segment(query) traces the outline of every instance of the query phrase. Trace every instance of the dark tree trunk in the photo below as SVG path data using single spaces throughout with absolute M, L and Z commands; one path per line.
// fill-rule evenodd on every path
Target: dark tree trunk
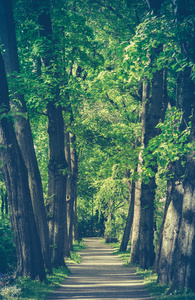
M 48 182 L 48 195 L 47 208 L 49 217 L 50 244 L 51 242 L 53 265 L 56 267 L 65 266 L 64 257 L 64 248 L 65 238 L 67 237 L 67 233 L 66 196 L 67 166 L 65 158 L 64 145 L 64 124 L 61 105 L 58 104 L 59 96 L 59 86 L 53 86 L 51 91 L 53 100 L 48 101 L 47 105 L 48 123 L 49 145 L 49 158 L 48 173 L 49 177 Z M 39 15 L 38 19 L 40 27 L 40 36 L 44 37 L 55 46 L 52 40 L 52 25 L 49 10 L 49 1 L 47 0 L 41 2 L 36 0 L 32 0 L 32 4 Z M 52 69 L 53 60 L 55 60 L 55 56 L 51 47 L 51 43 L 45 46 L 45 51 L 42 55 L 42 59 L 43 65 L 50 76 L 54 76 L 58 79 L 58 73 Z
M 139 254 L 139 259 L 138 259 L 140 267 L 144 269 L 151 267 L 153 265 L 155 256 L 154 249 L 153 241 L 154 237 L 154 203 L 156 186 L 155 179 L 155 175 L 157 171 L 157 168 L 151 165 L 150 167 L 154 175 L 150 177 L 149 181 L 146 184 L 140 177 L 136 183 L 136 187 L 135 206 L 140 200 L 139 242 L 139 252 L 134 246 L 134 241 L 132 247 L 132 253 L 130 258 L 130 262 L 133 263 L 137 262 L 137 257 Z M 166 108 L 166 104 L 165 89 L 166 85 L 164 81 L 164 74 L 163 69 L 155 72 L 153 76 L 151 89 L 152 93 L 150 98 L 150 83 L 146 78 L 143 85 L 142 94 L 142 147 L 143 149 L 147 147 L 150 140 L 156 136 L 159 132 L 156 126 L 160 121 L 164 119 Z M 142 152 L 140 152 L 139 159 L 138 173 L 141 175 L 141 166 L 145 164 L 142 158 Z M 154 50 L 157 55 L 163 49 L 161 44 L 157 49 Z M 132 259 L 136 256 L 136 260 Z M 138 215 L 136 212 L 136 218 Z M 138 197 L 140 198 L 138 202 Z
M 73 232 L 74 238 L 75 240 L 79 240 L 78 234 L 77 215 L 77 190 L 78 172 L 78 165 L 76 147 L 75 143 L 76 143 L 76 135 L 70 132 L 70 143 L 71 165 L 72 182 L 72 186 L 73 204 L 74 202 L 73 209 Z
M 153 266 L 155 256 L 153 243 L 154 235 L 154 204 L 156 185 L 155 180 L 155 176 L 152 176 L 147 184 L 142 181 L 141 190 L 141 195 L 140 202 L 141 200 L 140 223 L 140 255 L 139 264 L 141 268 L 145 269 Z M 163 71 L 161 70 L 155 72 L 153 76 L 152 83 L 152 95 L 153 96 L 149 97 L 149 87 L 147 82 L 143 85 L 142 112 L 142 136 L 143 148 L 148 147 L 149 141 L 153 138 L 159 133 L 155 126 L 161 121 L 163 107 L 162 103 L 163 99 Z M 150 166 L 155 175 L 156 171 L 157 173 L 157 168 L 153 166 Z M 159 46 L 159 49 L 156 49 L 157 55 L 163 46 Z
M 142 182 L 140 178 L 137 183 L 139 189 L 140 199 L 140 220 L 139 227 L 140 225 L 139 240 L 140 245 L 139 248 L 139 266 L 144 269 L 146 269 L 152 266 L 154 262 L 155 255 L 153 242 L 154 236 L 154 203 L 156 186 L 155 179 L 155 175 L 150 178 L 149 183 Z M 156 126 L 164 117 L 166 109 L 164 88 L 166 85 L 163 79 L 163 70 L 157 70 L 153 75 L 151 90 L 151 98 L 150 95 L 150 84 L 146 78 L 143 85 L 142 98 L 142 145 L 143 149 L 148 146 L 150 139 L 154 138 L 158 133 Z M 149 0 L 148 3 L 151 10 L 153 10 L 156 15 L 158 15 L 163 1 L 151 1 Z M 159 45 L 154 51 L 154 56 L 159 54 L 162 50 L 162 45 Z M 157 172 L 157 168 L 151 165 L 150 167 L 154 174 Z M 141 157 L 142 154 L 140 152 L 140 158 L 141 164 L 145 165 Z M 152 65 L 154 57 L 152 55 L 151 60 L 151 65 Z M 133 255 L 137 255 L 134 251 Z
M 20 149 L 17 142 L 12 122 L 5 117 L 2 117 L 0 124 L 0 134 L 1 144 L 3 147 L 0 152 L 0 156 L 3 163 L 3 167 L 2 169 L 7 191 L 12 223 L 15 235 L 17 255 L 17 276 L 28 276 L 33 279 L 38 278 L 42 281 L 46 279 L 40 241 L 34 217 L 28 181 L 28 174 Z M 0 101 L 1 111 L 8 115 L 10 110 L 9 103 L 8 89 L 4 65 L 1 53 L 0 55 L 0 81 L 1 85 L 0 94 Z
M 78 221 L 77 214 L 77 198 L 76 201 L 74 203 L 74 240 L 76 241 L 80 241 L 81 239 L 79 235 Z
M 135 183 L 134 181 L 130 182 L 129 177 L 130 177 L 130 173 L 127 169 L 126 176 L 128 180 L 129 198 L 129 208 L 127 217 L 126 221 L 126 225 L 125 227 L 123 236 L 119 251 L 126 251 L 129 239 L 132 226 L 133 222 L 134 209 L 135 197 Z
M 195 151 L 192 151 L 186 158 L 185 175 L 183 183 L 184 190 L 183 201 L 180 230 L 176 247 L 176 251 L 174 269 L 171 290 L 184 287 L 192 289 L 195 293 L 194 277 L 195 279 L 195 200 L 195 161 L 194 159 Z M 191 129 L 189 141 L 193 143 L 195 142 L 195 83 L 191 78 L 192 72 L 191 68 L 186 68 L 179 78 L 179 87 L 180 87 L 178 100 L 180 105 L 182 108 L 183 116 L 181 126 L 181 130 L 185 129 L 192 115 L 191 124 Z M 194 23 L 188 31 L 187 36 L 184 36 L 181 42 L 181 49 L 183 49 L 189 60 L 194 63 L 195 59 L 195 42 Z M 194 13 L 194 3 L 190 1 L 176 1 L 177 6 L 177 16 L 179 21 L 187 17 L 187 18 Z
M 53 250 L 53 254 L 52 257 L 54 266 L 57 267 L 65 264 L 64 259 L 64 246 L 65 234 L 66 212 L 66 192 L 67 170 L 67 166 L 65 158 L 64 147 L 64 125 L 61 106 L 56 107 L 55 103 L 49 102 L 47 106 L 48 122 L 49 146 L 49 162 L 48 169 L 49 173 L 48 192 L 48 212 L 50 216 L 49 224 L 50 234 L 50 239 Z
M 37 161 L 34 148 L 31 130 L 29 120 L 27 117 L 27 113 L 26 104 L 24 100 L 24 96 L 18 94 L 14 96 L 20 101 L 21 105 L 16 105 L 15 101 L 12 103 L 12 107 L 15 107 L 16 116 L 14 120 L 17 139 L 28 171 L 29 184 L 34 212 L 40 238 L 45 265 L 47 269 L 51 272 L 51 262 L 49 240 L 49 232 L 46 217 L 46 213 L 44 204 L 43 191 L 40 173 L 38 167 Z M 1 42 L 5 51 L 3 55 L 4 57 L 6 72 L 11 75 L 15 72 L 19 72 L 19 66 L 15 33 L 15 29 L 12 10 L 11 4 L 11 0 L 2 0 L 0 3 L 0 32 Z M 18 112 L 26 115 L 24 116 L 17 114 Z
M 155 187 L 153 186 L 154 182 L 154 177 L 152 177 L 148 184 L 144 184 L 141 178 L 140 187 L 140 225 L 139 223 L 140 228 L 139 237 L 140 241 L 139 254 L 139 266 L 145 269 L 150 267 L 153 263 L 154 250 L 153 243 L 153 214 L 154 206 L 153 208 Z M 147 120 L 149 123 L 151 117 L 152 119 L 156 115 L 149 114 L 149 105 L 151 105 L 149 102 L 150 84 L 146 79 L 143 85 L 142 106 L 142 144 L 143 150 L 147 146 L 149 141 L 152 136 L 151 136 L 150 132 L 153 128 L 153 124 L 148 126 Z M 143 165 L 144 163 L 143 159 L 141 165 Z M 140 158 L 142 155 L 140 152 Z

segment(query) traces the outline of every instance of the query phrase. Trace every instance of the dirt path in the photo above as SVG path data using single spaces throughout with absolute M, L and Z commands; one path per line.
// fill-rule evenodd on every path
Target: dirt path
M 129 267 L 123 266 L 123 261 L 118 257 L 112 254 L 113 250 L 109 246 L 102 243 L 100 239 L 96 238 L 87 238 L 83 240 L 87 248 L 80 252 L 82 259 L 82 263 L 77 265 L 70 264 L 71 275 L 66 279 L 63 285 L 52 294 L 47 299 L 51 300 L 64 299 L 90 300 L 103 299 L 107 300 L 116 299 L 120 300 L 127 299 L 154 300 L 154 298 L 150 297 L 144 287 L 142 280 L 134 273 L 134 269 Z

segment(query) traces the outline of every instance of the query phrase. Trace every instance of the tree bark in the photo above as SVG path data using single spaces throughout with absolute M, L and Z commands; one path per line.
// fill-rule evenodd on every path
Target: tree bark
M 67 232 L 66 198 L 67 165 L 65 160 L 64 143 L 64 124 L 61 105 L 58 102 L 60 97 L 59 92 L 59 88 L 57 85 L 52 87 L 52 91 L 51 91 L 53 100 L 49 100 L 47 104 L 48 125 L 49 143 L 48 185 L 48 190 L 47 209 L 49 217 L 49 223 L 50 241 L 52 249 L 52 255 L 53 265 L 56 267 L 65 266 L 64 255 L 64 247 L 65 239 L 67 236 Z M 41 3 L 37 0 L 33 0 L 32 3 L 38 14 L 38 20 L 40 27 L 40 36 L 47 38 L 48 41 L 52 42 L 52 27 L 51 18 L 49 12 L 49 1 L 46 0 Z M 58 73 L 52 69 L 52 61 L 55 60 L 55 56 L 50 48 L 46 45 L 44 54 L 42 54 L 42 60 L 43 66 L 47 69 L 46 71 L 52 76 L 58 77 Z
M 182 205 L 183 197 L 183 185 L 179 177 L 180 164 L 177 164 L 177 168 L 172 165 L 172 171 L 174 175 L 174 179 L 168 182 L 168 188 L 166 206 L 164 217 L 163 228 L 160 239 L 161 239 L 160 250 L 158 260 L 157 273 L 158 271 L 158 282 L 165 284 L 172 281 L 174 260 L 175 256 L 175 249 L 178 237 L 179 230 L 181 221 Z
M 139 160 L 138 173 L 140 176 L 136 184 L 136 190 L 135 203 L 140 201 L 140 214 L 138 214 L 140 219 L 139 224 L 139 234 L 140 235 L 136 234 L 137 238 L 139 235 L 139 251 L 135 248 L 134 250 L 134 241 L 132 247 L 132 253 L 130 259 L 130 263 L 135 263 L 137 259 L 138 251 L 139 253 L 139 266 L 145 270 L 153 265 L 155 256 L 153 243 L 154 235 L 154 203 L 156 186 L 155 179 L 155 175 L 150 177 L 147 183 L 141 180 L 141 168 L 144 164 L 141 151 L 139 155 Z M 150 98 L 150 83 L 146 78 L 143 84 L 142 95 L 142 118 L 141 116 L 142 124 L 142 149 L 145 149 L 148 145 L 150 140 L 156 136 L 159 132 L 156 126 L 160 121 L 164 119 L 165 107 L 166 107 L 164 93 L 165 95 L 164 87 L 166 86 L 164 80 L 164 74 L 163 70 L 157 70 L 153 75 L 151 90 L 152 94 Z M 162 45 L 161 44 L 157 49 L 154 50 L 157 55 L 162 49 Z M 157 168 L 151 165 L 150 167 L 154 174 L 157 172 Z M 132 258 L 135 256 L 136 260 Z
M 66 193 L 67 209 L 67 219 L 68 235 L 69 247 L 70 251 L 73 251 L 73 215 L 74 201 L 73 194 L 72 177 L 71 162 L 70 143 L 70 134 L 65 127 L 65 154 L 66 160 L 68 167 L 68 173 L 66 189 Z
M 140 202 L 141 200 L 140 223 L 140 255 L 139 264 L 141 268 L 145 269 L 150 267 L 153 265 L 155 256 L 153 243 L 154 235 L 154 204 L 156 185 L 155 180 L 155 176 L 152 176 L 147 184 L 142 181 L 141 188 L 141 195 Z M 157 131 L 156 126 L 161 119 L 162 115 L 163 86 L 163 71 L 161 70 L 155 72 L 153 76 L 152 83 L 152 95 L 153 96 L 149 97 L 149 82 L 144 83 L 143 89 L 142 108 L 142 138 L 143 148 L 147 147 L 150 140 L 158 134 L 158 129 Z M 152 171 L 155 173 L 157 172 L 157 167 L 151 166 Z M 155 50 L 157 53 L 161 50 L 162 46 Z
M 76 143 L 76 135 L 70 132 L 70 144 L 71 164 L 72 182 L 72 187 L 73 203 L 73 232 L 74 238 L 75 240 L 79 240 L 78 234 L 77 215 L 77 190 L 78 172 L 78 167 L 77 154 L 76 147 L 75 143 Z
M 184 185 L 184 192 L 182 212 L 180 229 L 177 246 L 172 285 L 171 289 L 183 287 L 190 288 L 195 292 L 194 277 L 195 279 L 195 200 L 195 162 L 194 158 L 195 152 L 194 150 L 187 158 L 187 162 L 186 167 Z M 193 112 L 192 125 L 190 139 L 191 142 L 195 142 L 195 98 Z
M 192 275 L 182 273 L 179 269 L 179 263 L 182 270 L 182 265 L 186 268 L 190 268 L 190 263 L 188 260 L 188 267 L 187 266 L 187 259 L 182 258 L 182 242 L 185 248 L 188 243 L 187 241 L 190 230 L 185 224 L 189 220 L 185 220 L 186 210 L 190 211 L 193 216 L 193 206 L 188 186 L 193 186 L 193 179 L 191 183 L 194 165 L 192 161 L 190 155 L 187 159 L 186 169 L 182 166 L 180 161 L 170 164 L 174 177 L 171 182 L 171 196 L 168 194 L 167 204 L 168 208 L 165 209 L 164 220 L 162 227 L 162 233 L 160 239 L 160 243 L 158 255 L 156 258 L 157 262 L 158 281 L 163 284 L 174 282 L 172 285 L 172 289 L 177 288 L 180 281 L 182 287 L 187 287 L 191 286 L 187 278 Z M 182 118 L 180 127 L 180 131 L 185 130 L 188 125 L 193 109 L 192 109 L 195 102 L 194 95 L 195 88 L 190 76 L 191 68 L 186 68 L 184 72 L 180 73 L 178 79 L 178 92 L 177 96 L 178 102 L 178 106 L 182 111 Z M 191 135 L 190 139 L 193 140 L 193 124 L 192 122 Z M 188 245 L 189 253 L 192 246 L 193 245 Z M 185 173 L 185 181 L 182 180 Z M 181 258 L 181 264 L 177 261 Z M 168 181 L 168 188 L 170 185 L 170 181 Z M 178 274 L 176 274 L 176 265 Z M 192 222 L 192 228 L 193 226 L 193 220 Z
M 168 209 L 169 205 L 170 205 L 174 188 L 174 181 L 175 180 L 171 179 L 167 181 L 167 188 L 166 201 L 164 210 L 164 214 L 162 223 L 160 232 L 159 237 L 156 253 L 155 260 L 153 268 L 153 272 L 158 273 L 160 256 L 160 252 L 162 247 L 163 231 L 164 226 Z M 168 173 L 169 175 L 170 173 L 171 177 L 173 176 L 171 175 L 175 173 L 175 168 L 173 164 L 169 164 L 169 168 Z
M 126 251 L 129 239 L 132 226 L 133 222 L 134 207 L 135 199 L 135 183 L 133 180 L 130 184 L 129 177 L 130 177 L 129 170 L 127 170 L 126 175 L 126 176 L 128 180 L 129 198 L 129 208 L 127 217 L 126 221 L 126 225 L 125 227 L 123 236 L 119 251 Z
M 8 199 L 11 215 L 12 223 L 15 235 L 17 255 L 17 276 L 28 276 L 33 279 L 38 278 L 42 281 L 46 279 L 40 241 L 34 217 L 28 181 L 28 175 L 26 167 L 19 147 L 17 141 L 13 126 L 12 121 L 8 119 L 10 109 L 9 104 L 8 88 L 7 83 L 3 59 L 0 53 L 0 81 L 1 85 L 0 94 L 0 102 L 2 117 L 0 124 L 0 140 L 2 147 L 0 154 L 1 159 L 3 162 L 3 167 L 2 169 L 8 195 Z
M 141 177 L 142 165 L 142 157 L 140 152 L 139 156 L 139 160 L 137 170 L 139 177 L 137 181 L 135 183 L 135 196 L 134 211 L 132 228 L 131 241 L 131 246 L 130 259 L 129 263 L 133 265 L 139 262 L 139 258 L 140 240 L 140 213 L 141 205 L 140 201 L 141 195 L 141 185 L 142 181 Z
M 49 232 L 47 223 L 46 214 L 44 203 L 42 183 L 35 152 L 34 148 L 32 135 L 29 120 L 27 115 L 27 111 L 26 104 L 24 99 L 24 95 L 18 94 L 14 96 L 18 99 L 21 105 L 16 105 L 16 103 L 12 101 L 12 107 L 16 107 L 14 110 L 16 114 L 14 120 L 15 127 L 17 139 L 28 171 L 29 184 L 34 212 L 40 238 L 44 260 L 45 265 L 47 269 L 51 272 L 51 261 L 49 241 Z M 13 17 L 11 2 L 10 0 L 4 0 L 0 2 L 0 32 L 1 42 L 5 51 L 3 55 L 7 74 L 11 75 L 15 72 L 20 73 L 19 65 L 16 40 L 15 33 L 15 27 Z M 24 113 L 22 115 L 16 113 Z
M 195 152 L 193 149 L 190 154 L 186 156 L 186 161 L 183 185 L 184 189 L 183 201 L 180 230 L 176 247 L 176 251 L 172 285 L 170 291 L 178 288 L 190 288 L 195 292 L 194 280 L 195 274 L 195 204 L 194 200 L 195 194 L 195 162 L 194 158 Z M 179 75 L 179 94 L 178 101 L 182 109 L 183 114 L 182 117 L 181 130 L 185 129 L 192 115 L 191 124 L 191 130 L 189 140 L 189 142 L 195 143 L 195 83 L 191 78 L 192 69 L 188 67 Z M 188 34 L 181 39 L 181 48 L 187 57 L 189 61 L 194 63 L 195 59 L 195 43 L 194 24 L 187 33 Z M 177 14 L 178 20 L 183 22 L 183 18 L 189 18 L 190 15 L 194 13 L 194 4 L 190 1 L 176 1 L 177 7 Z
M 50 216 L 49 223 L 50 236 L 50 240 L 53 250 L 52 258 L 53 260 L 53 265 L 56 267 L 63 266 L 65 265 L 64 258 L 64 251 L 65 229 L 65 223 L 67 222 L 66 215 L 66 192 L 67 170 L 67 166 L 65 158 L 64 147 L 64 125 L 61 106 L 56 107 L 55 103 L 49 102 L 47 106 L 48 122 L 49 146 L 49 159 L 48 172 L 49 176 L 48 187 L 48 212 Z

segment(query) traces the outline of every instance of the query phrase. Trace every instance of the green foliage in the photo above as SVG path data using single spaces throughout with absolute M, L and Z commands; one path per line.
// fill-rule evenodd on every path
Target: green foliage
M 8 267 L 7 256 L 6 251 L 3 246 L 0 245 L 0 271 L 1 273 L 5 273 L 6 272 Z
M 4 270 L 0 270 L 0 272 L 10 271 L 16 268 L 16 251 L 14 243 L 14 237 L 13 232 L 10 228 L 9 219 L 7 218 L 3 218 L 5 219 L 0 219 L 0 234 L 1 238 L 0 243 L 1 251 L 1 255 L 4 255 L 4 259 L 5 257 L 4 261 L 2 256 L 0 260 L 0 264 L 4 264 L 3 269 Z M 9 265 L 9 270 L 8 268 Z
M 10 299 L 8 300 L 20 299 L 17 297 L 19 297 L 21 290 L 21 289 L 16 286 L 11 286 L 7 287 L 3 287 L 0 292 L 1 296 L 2 294 L 3 299 Z
M 120 239 L 123 232 L 127 214 L 129 193 L 125 173 L 127 169 L 131 171 L 131 180 L 137 180 L 139 176 L 136 171 L 141 142 L 141 89 L 143 78 L 147 77 L 151 81 L 156 70 L 166 69 L 168 73 L 167 77 L 168 97 L 176 105 L 177 81 L 178 73 L 182 71 L 187 67 L 193 67 L 192 78 L 194 78 L 194 71 L 193 50 L 186 47 L 186 40 L 191 42 L 194 19 L 194 14 L 176 20 L 173 4 L 169 1 L 165 1 L 160 16 L 148 13 L 145 1 L 74 1 L 53 0 L 50 10 L 52 22 L 53 36 L 47 39 L 39 34 L 40 29 L 37 20 L 37 11 L 33 11 L 25 0 L 15 0 L 14 3 L 18 48 L 21 70 L 21 75 L 15 74 L 14 79 L 10 78 L 10 89 L 24 93 L 32 128 L 35 147 L 43 184 L 45 200 L 47 195 L 48 149 L 47 123 L 46 108 L 48 101 L 53 101 L 64 108 L 64 118 L 71 132 L 75 133 L 77 137 L 76 148 L 79 160 L 78 197 L 78 220 L 80 235 L 109 235 L 116 236 Z M 165 121 L 157 126 L 160 134 L 149 142 L 148 146 L 143 152 L 144 166 L 142 172 L 142 180 L 149 181 L 151 177 L 156 176 L 157 190 L 155 206 L 155 220 L 157 225 L 156 238 L 156 245 L 163 214 L 167 175 L 166 170 L 169 163 L 179 161 L 184 165 L 186 155 L 194 149 L 194 145 L 188 142 L 190 126 L 183 132 L 179 131 L 181 115 L 176 109 L 167 110 Z M 47 57 L 49 61 L 49 66 L 44 64 L 43 57 Z M 157 176 L 155 168 L 157 164 L 159 170 Z M 75 260 L 79 259 L 76 254 Z
M 166 14 L 159 17 L 149 13 L 147 17 L 137 28 L 135 36 L 131 39 L 130 43 L 126 48 L 126 53 L 124 61 L 126 67 L 129 71 L 130 81 L 134 78 L 138 79 L 142 79 L 146 76 L 151 80 L 156 70 L 160 70 L 166 67 L 178 72 L 183 71 L 186 67 L 190 67 L 193 65 L 193 61 L 186 56 L 181 49 L 182 40 L 184 36 L 188 36 L 195 18 L 193 15 L 188 18 L 183 20 L 183 22 L 175 22 L 175 16 L 173 12 L 168 15 Z M 158 55 L 155 54 L 156 49 L 160 47 Z
M 151 164 L 154 159 L 152 158 L 156 156 L 157 163 L 161 168 L 161 172 L 165 172 L 167 167 L 170 162 L 174 162 L 180 160 L 185 165 L 185 157 L 194 149 L 195 145 L 188 141 L 190 133 L 190 124 L 184 131 L 180 131 L 179 127 L 181 120 L 181 112 L 174 107 L 170 110 L 167 110 L 166 117 L 164 123 L 159 123 L 156 128 L 160 128 L 161 133 L 154 138 L 150 140 L 148 147 L 143 151 L 143 156 L 145 163 L 145 174 L 151 177 L 150 168 L 148 168 Z
M 71 257 L 67 259 L 66 258 L 66 263 L 73 263 L 77 264 L 81 262 L 82 259 L 81 258 L 80 254 L 76 252 L 83 250 L 81 249 L 85 249 L 87 247 L 82 243 L 84 242 L 80 242 L 74 241 L 73 247 L 73 251 L 71 251 Z
M 45 200 L 47 196 L 48 178 L 48 169 L 49 155 L 48 157 L 49 149 L 49 141 L 47 131 L 47 117 L 44 115 L 38 115 L 31 120 L 31 127 L 33 135 L 34 146 L 38 163 L 39 168 L 41 176 L 43 188 L 44 196 Z
M 37 280 L 30 280 L 32 279 L 26 277 L 22 277 L 18 278 L 15 282 L 16 286 L 21 289 L 21 294 L 20 298 L 23 299 L 29 300 L 36 299 L 45 299 L 48 294 L 52 292 L 55 288 L 59 287 L 65 279 L 69 275 L 69 271 L 66 267 L 61 267 L 57 269 L 53 269 L 53 274 L 47 276 L 48 282 L 41 282 Z
M 82 242 L 74 241 L 73 247 L 73 251 L 76 252 L 81 251 L 81 250 L 86 248 L 85 244 Z
M 105 225 L 105 232 L 104 232 L 106 236 L 111 237 L 115 237 L 117 236 L 116 229 L 117 231 L 117 227 L 115 221 L 116 220 L 110 219 L 109 221 L 108 219 Z

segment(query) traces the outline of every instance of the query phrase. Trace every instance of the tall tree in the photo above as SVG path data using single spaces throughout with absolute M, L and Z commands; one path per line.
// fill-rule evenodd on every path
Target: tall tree
M 24 95 L 20 94 L 16 91 L 12 90 L 11 92 L 15 100 L 11 101 L 13 110 L 15 114 L 14 120 L 17 139 L 28 171 L 29 184 L 35 217 L 41 242 L 45 265 L 48 270 L 51 271 L 51 262 L 49 240 L 49 232 L 46 217 L 46 213 L 44 203 L 42 183 L 35 153 L 32 136 Z M 4 51 L 3 55 L 7 74 L 11 75 L 12 80 L 17 77 L 14 72 L 20 73 L 15 32 L 15 28 L 12 9 L 11 1 L 2 1 L 0 3 L 0 36 Z
M 56 267 L 65 265 L 64 258 L 64 241 L 66 237 L 66 224 L 67 220 L 66 213 L 66 191 L 67 169 L 67 164 L 65 159 L 64 144 L 64 124 L 62 112 L 62 108 L 59 102 L 60 98 L 59 91 L 59 86 L 52 86 L 52 100 L 47 101 L 48 128 L 49 140 L 49 156 L 48 173 L 49 177 L 48 182 L 48 201 L 47 206 L 49 218 L 50 241 L 52 248 L 52 253 L 53 265 Z M 45 0 L 42 4 L 38 1 L 34 0 L 33 5 L 38 14 L 38 20 L 40 27 L 40 36 L 47 40 L 44 53 L 42 57 L 43 66 L 48 75 L 58 77 L 57 72 L 52 68 L 52 64 L 54 57 L 51 47 L 53 38 L 52 33 L 52 25 L 49 10 L 49 1 Z
M 149 67 L 152 72 L 149 73 L 146 66 L 146 73 L 141 72 L 141 77 L 143 78 L 142 99 L 142 111 L 141 115 L 142 131 L 142 142 L 141 151 L 139 157 L 139 168 L 147 169 L 149 177 L 144 179 L 144 175 L 139 171 L 140 178 L 138 180 L 137 185 L 139 185 L 140 207 L 140 221 L 138 224 L 140 229 L 139 232 L 139 237 L 136 241 L 136 244 L 139 239 L 139 262 L 140 267 L 145 268 L 151 267 L 153 264 L 155 255 L 153 242 L 154 236 L 154 205 L 156 185 L 155 180 L 155 176 L 157 169 L 155 166 L 155 158 L 150 165 L 146 166 L 147 164 L 145 157 L 142 157 L 142 153 L 145 148 L 147 148 L 151 139 L 158 135 L 159 131 L 156 127 L 159 122 L 163 121 L 166 109 L 166 104 L 163 102 L 167 100 L 165 96 L 166 91 L 165 89 L 166 85 L 165 83 L 166 77 L 163 71 L 163 66 L 159 67 L 156 67 L 156 60 L 158 56 L 162 55 L 163 51 L 163 47 L 160 39 L 157 43 L 150 44 L 150 50 L 147 55 Z M 149 11 L 155 14 L 154 20 L 158 22 L 160 8 L 163 1 L 153 2 L 155 1 L 147 1 Z M 130 257 L 138 257 L 138 250 L 133 251 Z M 144 25 L 140 24 L 137 30 L 145 30 Z M 140 43 L 139 46 L 139 52 L 145 46 Z M 150 37 L 150 41 L 155 38 L 153 32 Z M 133 245 L 132 245 L 132 249 L 138 249 Z M 136 37 L 135 40 L 137 44 Z M 133 45 L 129 47 L 133 47 Z M 136 195 L 135 199 L 137 199 Z
M 2 148 L 1 147 L 0 155 L 3 165 L 2 170 L 8 195 L 8 201 L 10 209 L 12 223 L 14 230 L 16 243 L 17 257 L 17 276 L 28 276 L 33 279 L 38 278 L 41 280 L 45 280 L 46 278 L 40 240 L 35 222 L 30 193 L 28 182 L 28 174 L 20 149 L 18 145 L 13 125 L 12 120 L 9 120 L 10 108 L 9 104 L 8 87 L 3 59 L 0 53 L 0 66 L 1 70 L 0 75 L 1 88 L 0 93 L 1 118 L 0 127 L 0 136 Z
M 172 283 L 171 290 L 180 287 L 186 287 L 194 290 L 193 278 L 194 274 L 194 239 L 195 235 L 194 226 L 194 209 L 193 200 L 194 186 L 193 182 L 194 170 L 193 150 L 187 156 L 171 164 L 174 168 L 174 177 L 172 177 L 171 194 L 171 199 L 167 198 L 167 203 L 164 215 L 164 221 L 162 225 L 162 231 L 160 243 L 160 250 L 157 257 L 157 267 L 159 282 L 164 283 Z M 178 75 L 177 104 L 182 114 L 180 128 L 180 132 L 185 132 L 191 120 L 191 132 L 188 142 L 194 142 L 194 130 L 195 84 L 191 77 L 192 72 L 191 67 L 187 64 Z M 193 5 L 189 0 L 188 5 L 182 1 L 176 1 L 176 17 L 179 24 L 187 22 L 187 32 L 179 37 L 179 41 L 181 49 L 181 53 L 186 56 L 188 62 L 195 62 L 194 49 L 195 40 L 194 31 L 194 24 L 188 22 L 189 16 L 193 14 Z M 175 225 L 173 229 L 173 222 Z

